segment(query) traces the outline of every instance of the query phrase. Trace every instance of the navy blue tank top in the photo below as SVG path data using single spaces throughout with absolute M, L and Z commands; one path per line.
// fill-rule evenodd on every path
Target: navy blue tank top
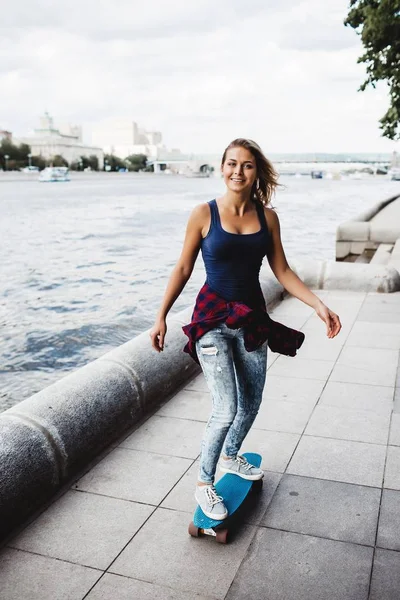
M 211 213 L 211 224 L 207 236 L 202 240 L 201 249 L 207 276 L 206 282 L 219 295 L 227 301 L 241 301 L 250 305 L 258 298 L 261 291 L 259 280 L 259 274 L 263 258 L 266 254 L 269 241 L 269 233 L 263 207 L 257 202 L 256 207 L 260 223 L 260 231 L 249 234 L 235 234 L 226 231 L 222 228 L 217 204 L 215 199 L 208 202 Z

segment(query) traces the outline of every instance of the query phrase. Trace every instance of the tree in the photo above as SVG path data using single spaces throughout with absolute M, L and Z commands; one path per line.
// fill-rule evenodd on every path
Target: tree
M 63 156 L 59 155 L 55 155 L 52 159 L 51 161 L 53 166 L 56 167 L 69 167 L 68 162 Z
M 128 169 L 131 171 L 139 172 L 138 171 L 146 169 L 147 161 L 147 156 L 143 154 L 133 154 L 128 156 L 125 160 L 128 164 Z
M 400 0 L 350 0 L 350 9 L 344 24 L 350 26 L 356 30 L 361 29 L 357 32 L 361 37 L 365 52 L 356 62 L 361 63 L 366 63 L 367 78 L 358 90 L 363 92 L 369 84 L 375 88 L 378 81 L 386 81 L 389 87 L 390 105 L 386 113 L 379 121 L 383 136 L 393 140 L 400 139 Z
M 88 161 L 91 168 L 91 170 L 98 171 L 99 169 L 99 161 L 97 156 L 95 155 L 90 155 Z
M 0 169 L 5 169 L 5 154 L 10 158 L 7 161 L 7 166 L 8 170 L 17 170 L 27 166 L 29 162 L 28 156 L 31 152 L 31 147 L 27 144 L 21 144 L 18 146 L 14 144 L 8 139 L 5 138 L 1 140 L 0 147 Z M 34 162 L 35 158 L 39 161 L 39 157 L 33 157 L 31 163 L 33 165 L 38 164 Z M 44 164 L 42 168 L 44 168 Z
M 105 166 L 108 165 L 110 166 L 112 171 L 117 171 L 121 168 L 127 168 L 127 166 L 125 162 L 120 158 L 114 155 L 110 154 L 105 154 L 104 158 L 104 162 Z

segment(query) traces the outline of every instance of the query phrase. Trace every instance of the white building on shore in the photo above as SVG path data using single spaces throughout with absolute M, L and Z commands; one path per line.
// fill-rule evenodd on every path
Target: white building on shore
M 60 155 L 67 160 L 70 165 L 73 162 L 79 161 L 80 157 L 84 156 L 88 157 L 92 155 L 97 157 L 99 164 L 99 169 L 103 169 L 104 159 L 104 153 L 101 147 L 88 146 L 82 143 L 82 132 L 81 127 L 68 125 L 62 128 L 55 128 L 52 117 L 46 112 L 44 116 L 40 118 L 40 127 L 35 129 L 32 135 L 15 140 L 16 143 L 27 143 L 31 148 L 31 153 L 37 156 L 41 155 L 45 160 L 51 160 L 55 155 Z
M 148 131 L 142 128 L 134 121 L 128 118 L 115 118 L 108 119 L 93 125 L 91 140 L 92 144 L 102 147 L 105 153 L 114 155 L 124 159 L 132 154 L 144 154 L 150 159 L 155 159 L 161 154 L 171 152 L 176 155 L 181 153 L 179 150 L 168 151 L 166 147 L 162 144 L 162 133 L 158 131 Z

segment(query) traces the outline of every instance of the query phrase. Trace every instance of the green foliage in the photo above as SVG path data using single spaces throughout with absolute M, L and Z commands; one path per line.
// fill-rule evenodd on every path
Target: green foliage
M 30 153 L 30 146 L 26 144 L 21 144 L 18 146 L 14 144 L 8 139 L 4 138 L 0 144 L 0 169 L 5 170 L 6 164 L 5 156 L 8 155 L 7 164 L 7 170 L 17 170 L 23 168 L 29 164 L 28 154 Z
M 90 155 L 88 159 L 88 160 L 89 165 L 93 171 L 98 171 L 99 169 L 99 161 L 96 155 Z
M 127 164 L 121 158 L 111 154 L 105 154 L 104 159 L 104 169 L 107 165 L 111 166 L 111 171 L 117 171 L 121 168 L 127 168 Z
M 367 78 L 358 90 L 363 92 L 368 85 L 374 86 L 379 81 L 385 81 L 389 87 L 390 106 L 385 114 L 380 120 L 382 135 L 392 140 L 400 139 L 400 0 L 350 0 L 350 9 L 344 24 L 353 27 L 361 37 L 365 52 L 358 60 L 358 63 L 366 63 Z
M 99 171 L 99 162 L 97 156 L 91 155 L 88 157 L 84 156 L 80 156 L 80 159 L 75 161 L 71 163 L 70 170 L 81 171 L 85 169 L 89 168 L 94 171 Z
M 69 167 L 68 162 L 65 158 L 60 155 L 55 155 L 51 161 L 50 161 L 54 167 Z
M 128 170 L 136 172 L 141 171 L 146 169 L 147 161 L 147 156 L 143 154 L 133 154 L 128 156 L 125 160 L 125 161 L 128 165 Z

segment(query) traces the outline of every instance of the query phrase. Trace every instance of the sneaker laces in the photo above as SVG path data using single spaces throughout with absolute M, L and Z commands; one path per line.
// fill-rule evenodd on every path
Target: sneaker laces
M 237 456 L 236 459 L 236 460 L 239 464 L 239 469 L 241 465 L 245 470 L 249 470 L 253 468 L 253 464 L 252 466 L 245 458 L 241 456 Z
M 210 486 L 211 487 L 206 486 L 205 493 L 208 501 L 211 506 L 213 506 L 218 503 L 223 501 L 223 498 L 217 494 L 215 488 Z

